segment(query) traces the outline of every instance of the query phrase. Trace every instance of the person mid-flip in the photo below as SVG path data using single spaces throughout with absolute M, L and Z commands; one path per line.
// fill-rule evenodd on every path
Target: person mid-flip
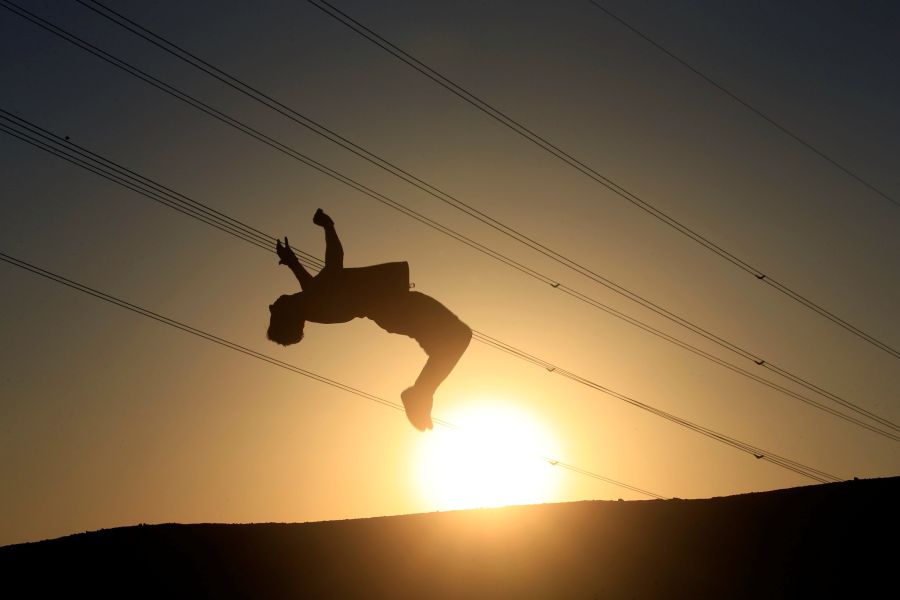
M 285 236 L 284 245 L 279 239 L 276 244 L 279 263 L 288 266 L 300 283 L 301 292 L 281 296 L 269 306 L 270 320 L 267 335 L 270 340 L 285 346 L 297 343 L 302 339 L 305 321 L 320 323 L 340 323 L 363 317 L 369 318 L 386 331 L 413 337 L 429 357 L 414 385 L 402 392 L 401 397 L 409 421 L 420 431 L 433 428 L 431 413 L 434 392 L 456 365 L 471 340 L 472 330 L 443 305 L 429 296 L 410 290 L 408 262 L 395 262 L 357 268 L 344 268 L 342 247 L 331 218 L 318 208 L 312 222 L 324 228 L 326 244 L 325 267 L 313 277 L 299 261 Z

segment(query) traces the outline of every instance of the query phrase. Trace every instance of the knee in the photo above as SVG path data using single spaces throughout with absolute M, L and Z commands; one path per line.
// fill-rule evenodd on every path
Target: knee
M 452 346 L 454 353 L 462 354 L 468 346 L 472 338 L 473 334 L 472 329 L 460 321 L 456 332 L 450 345 Z
M 464 324 L 465 323 L 460 322 L 461 326 L 461 330 L 460 339 L 464 341 L 464 345 L 468 345 L 472 338 L 473 332 L 471 328 Z

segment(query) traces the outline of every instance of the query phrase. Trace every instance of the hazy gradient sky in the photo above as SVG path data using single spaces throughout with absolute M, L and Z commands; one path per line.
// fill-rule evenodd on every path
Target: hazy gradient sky
M 423 439 L 400 413 L 174 330 L 2 263 L 0 269 L 0 545 L 140 522 L 306 521 L 431 511 L 443 507 L 423 491 Z M 625 187 L 823 307 L 895 348 L 900 347 L 900 210 L 731 100 L 585 1 L 339 2 L 335 3 L 363 23 Z M 416 288 L 442 301 L 473 328 L 663 410 L 843 478 L 898 475 L 898 443 L 846 423 L 693 355 L 502 265 L 192 109 L 10 13 L 0 9 L 0 107 L 273 235 L 288 235 L 296 248 L 323 256 L 322 233 L 309 220 L 318 206 L 333 215 L 351 266 L 408 259 Z M 116 2 L 117 10 L 423 179 L 648 299 L 895 423 L 900 417 L 900 375 L 897 359 L 815 315 L 572 170 L 304 2 L 133 2 Z M 414 379 L 425 357 L 410 338 L 388 335 L 366 319 L 340 325 L 308 325 L 303 343 L 285 350 L 265 340 L 268 303 L 297 286 L 275 257 L 11 138 L 0 134 L 3 217 L 0 221 L 0 251 L 393 402 Z M 900 9 L 893 2 L 609 2 L 604 5 L 891 196 L 900 199 Z M 435 416 L 449 419 L 483 405 L 508 403 L 537 421 L 552 441 L 543 450 L 570 464 L 667 496 L 706 497 L 813 483 L 475 341 L 436 397 Z M 75 3 L 34 1 L 28 10 L 435 220 L 624 312 L 778 383 L 784 381 L 526 249 L 191 68 Z M 645 497 L 568 471 L 555 471 L 541 501 Z

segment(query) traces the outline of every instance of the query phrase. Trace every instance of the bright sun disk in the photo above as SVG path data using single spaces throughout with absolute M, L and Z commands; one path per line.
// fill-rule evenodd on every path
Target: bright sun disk
M 535 420 L 522 411 L 506 404 L 479 403 L 446 417 L 450 422 L 460 426 L 459 430 L 436 426 L 434 431 L 422 437 L 418 470 L 418 482 L 429 504 L 437 510 L 444 510 L 548 502 L 554 494 L 559 474 L 546 458 L 556 456 L 558 450 L 546 430 Z

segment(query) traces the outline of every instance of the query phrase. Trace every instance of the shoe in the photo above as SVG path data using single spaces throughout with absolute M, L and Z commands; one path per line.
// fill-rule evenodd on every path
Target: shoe
M 417 430 L 422 431 L 433 429 L 433 424 L 431 416 L 431 412 L 433 404 L 433 395 L 424 393 L 414 386 L 402 391 L 401 396 L 407 417 L 410 422 Z

